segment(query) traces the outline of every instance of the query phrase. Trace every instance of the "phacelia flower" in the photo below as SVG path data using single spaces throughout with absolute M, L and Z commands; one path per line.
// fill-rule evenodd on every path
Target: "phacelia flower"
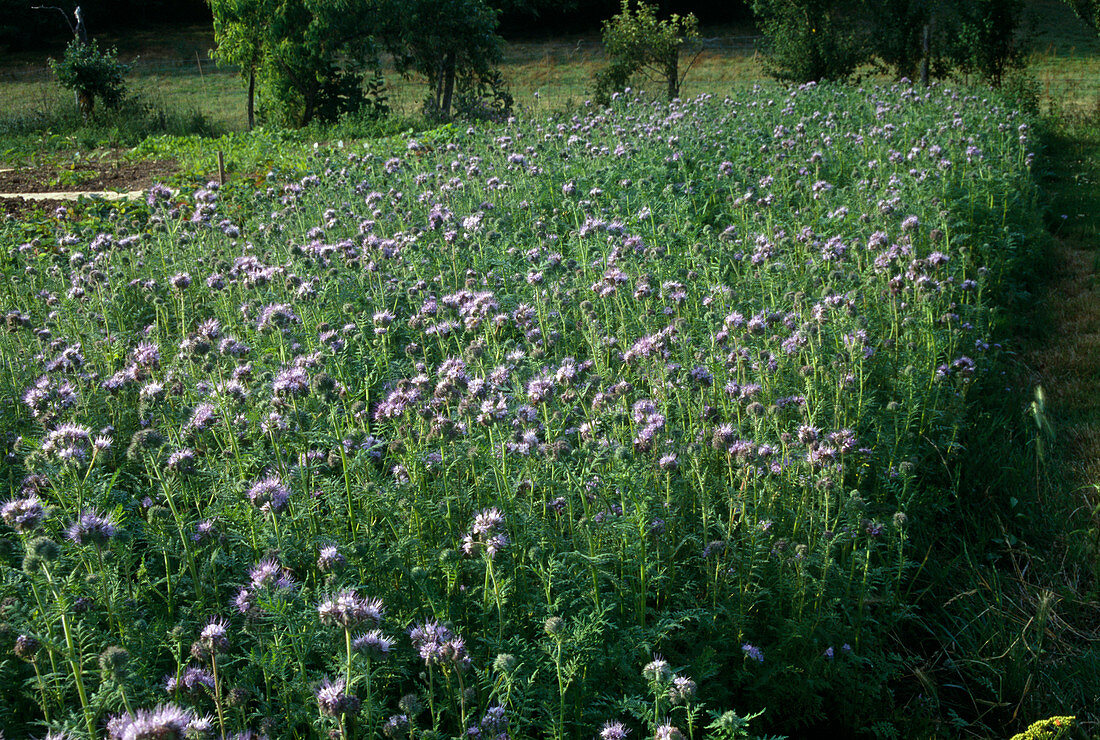
M 609 721 L 604 724 L 599 734 L 600 740 L 625 740 L 630 731 L 623 723 L 615 721 Z
M 27 533 L 33 531 L 39 527 L 46 516 L 46 509 L 36 494 L 25 498 L 9 500 L 0 507 L 0 516 L 7 525 L 21 533 Z
M 79 545 L 88 544 L 99 546 L 105 545 L 109 539 L 117 533 L 117 528 L 110 516 L 105 516 L 92 509 L 86 509 L 69 527 L 67 531 L 67 538 Z
M 285 508 L 290 496 L 290 491 L 282 482 L 278 476 L 272 475 L 254 483 L 249 489 L 247 495 L 252 504 L 264 512 L 279 512 Z
M 326 677 L 322 682 L 316 694 L 319 708 L 324 713 L 335 718 L 344 714 L 353 714 L 358 710 L 360 703 L 359 699 L 353 695 L 345 694 L 345 683 L 342 678 L 333 681 Z
M 379 600 L 360 597 L 354 590 L 343 590 L 338 594 L 323 601 L 318 605 L 317 610 L 320 620 L 327 625 L 336 625 L 349 628 L 369 623 L 376 627 L 381 623 L 383 616 L 383 603 Z

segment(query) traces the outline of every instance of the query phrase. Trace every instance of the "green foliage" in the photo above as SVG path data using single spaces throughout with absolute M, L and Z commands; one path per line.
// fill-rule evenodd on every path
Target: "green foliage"
M 863 3 L 859 0 L 753 0 L 752 8 L 764 36 L 764 56 L 769 72 L 779 80 L 800 83 L 825 80 L 838 80 L 850 77 L 858 66 L 869 61 L 871 56 Z
M 169 106 L 160 101 L 130 94 L 116 108 L 99 111 L 93 118 L 85 119 L 74 104 L 20 112 L 0 113 L 0 134 L 9 150 L 5 155 L 12 160 L 33 160 L 45 153 L 55 151 L 78 150 L 86 151 L 102 147 L 134 147 L 148 137 L 162 135 L 187 136 L 214 136 L 220 133 L 217 127 L 201 113 L 181 106 Z
M 49 65 L 62 86 L 75 92 L 81 112 L 86 118 L 94 114 L 95 100 L 99 99 L 108 109 L 117 108 L 125 96 L 124 76 L 129 70 L 129 66 L 118 61 L 115 48 L 101 51 L 96 40 L 84 44 L 75 39 L 69 43 L 62 60 L 49 59 Z
M 378 81 L 378 63 L 374 38 L 380 19 L 380 3 L 369 0 L 343 0 L 336 2 L 317 0 L 212 0 L 217 59 L 221 62 L 240 66 L 242 75 L 250 84 L 257 82 L 261 117 L 268 122 L 294 127 L 307 125 L 314 120 L 332 122 L 342 114 L 359 111 L 365 104 L 373 114 L 382 115 L 387 111 Z M 372 80 L 369 96 L 364 95 L 363 89 L 368 79 Z
M 273 11 L 273 2 L 269 0 L 209 0 L 213 18 L 215 43 L 214 55 L 219 64 L 238 65 L 242 77 L 248 84 L 247 110 L 248 128 L 253 128 L 255 119 L 255 89 L 257 69 L 263 60 L 268 16 Z
M 496 34 L 499 13 L 484 0 L 417 0 L 395 8 L 399 39 L 395 49 L 398 68 L 404 72 L 416 72 L 428 79 L 429 91 L 424 104 L 424 112 L 430 120 L 446 120 L 450 118 L 456 96 L 463 99 L 460 114 L 483 117 L 495 106 L 510 111 L 511 101 L 495 68 L 502 58 L 501 38 Z
M 957 12 L 960 4 L 954 0 L 882 0 L 865 3 L 864 8 L 872 32 L 869 39 L 871 49 L 878 62 L 885 66 L 898 77 L 919 78 L 925 54 L 925 28 L 928 28 L 928 71 L 930 79 L 946 77 L 954 67 L 948 53 L 957 34 Z
M 1068 735 L 1075 727 L 1075 716 L 1057 716 L 1034 722 L 1024 732 L 1014 735 L 1010 740 L 1058 740 Z
M 981 647 L 991 626 L 975 617 L 930 630 L 948 599 L 925 599 L 927 573 L 951 554 L 965 514 L 1010 510 L 1005 485 L 985 499 L 955 471 L 973 463 L 968 449 L 1004 449 L 966 436 L 967 427 L 1000 428 L 975 412 L 974 396 L 1004 393 L 995 321 L 1007 276 L 1032 257 L 1034 204 L 1026 119 L 983 91 L 877 89 L 865 95 L 824 84 L 793 92 L 779 107 L 770 92 L 657 106 L 625 100 L 588 115 L 480 128 L 454 125 L 382 142 L 301 146 L 313 130 L 157 142 L 201 175 L 222 148 L 234 175 L 223 188 L 151 193 L 149 206 L 91 223 L 55 216 L 33 242 L 8 229 L 0 276 L 13 293 L 0 355 L 17 358 L 0 377 L 5 428 L 3 480 L 16 497 L 36 491 L 51 511 L 31 533 L 9 508 L 0 535 L 0 596 L 13 630 L 42 637 L 43 682 L 28 665 L 0 666 L 0 709 L 57 728 L 87 721 L 82 696 L 99 716 L 170 701 L 225 721 L 227 736 L 276 717 L 271 734 L 375 736 L 397 706 L 421 737 L 460 736 L 502 707 L 511 737 L 593 737 L 603 722 L 624 721 L 635 736 L 741 737 L 760 728 L 797 734 L 902 736 L 918 722 L 939 730 L 972 705 L 942 675 L 914 689 L 930 660 L 897 654 L 899 644 L 937 656 L 957 635 Z M 385 659 L 351 649 L 354 631 L 326 623 L 319 608 L 345 589 L 383 601 L 378 627 L 395 640 Z M 1013 682 L 1037 695 L 1047 680 L 1018 681 L 1030 665 L 1045 665 L 1050 608 L 1008 650 Z M 113 514 L 120 535 L 96 546 L 64 535 L 86 507 Z M 434 618 L 463 639 L 439 656 L 412 645 L 408 630 Z M 337 675 L 361 704 L 359 712 L 318 712 L 317 685 Z M 214 669 L 204 689 L 165 694 L 159 677 Z M 246 496 L 250 483 L 271 477 L 287 488 L 284 508 Z M 225 616 L 228 640 L 216 658 L 200 641 L 212 613 Z M 100 670 L 98 658 L 116 644 L 131 653 L 124 672 Z M 81 428 L 115 435 L 113 446 L 97 457 Z M 968 654 L 951 664 L 978 675 Z M 980 538 L 975 558 L 998 553 Z
M 219 63 L 239 66 L 242 76 L 246 79 L 259 65 L 263 58 L 267 33 L 266 22 L 275 8 L 275 0 L 209 0 L 213 21 L 215 42 L 214 55 Z
M 455 118 L 467 121 L 483 121 L 502 122 L 511 116 L 514 101 L 507 84 L 499 70 L 492 70 L 486 73 L 467 72 L 457 78 L 457 95 L 454 104 Z M 428 120 L 433 120 L 429 115 Z
M 967 0 L 960 4 L 953 36 L 954 42 L 949 44 L 949 54 L 958 70 L 966 74 L 975 75 L 982 80 L 998 87 L 1010 72 L 1023 67 L 1026 50 L 1026 40 L 1020 33 L 1024 10 L 1024 0 Z
M 275 7 L 265 22 L 268 34 L 259 75 L 261 110 L 269 120 L 285 125 L 302 126 L 314 120 L 333 121 L 341 114 L 359 110 L 365 104 L 362 89 L 366 75 L 379 69 L 373 33 L 379 21 L 377 4 L 370 0 L 286 0 Z
M 790 82 L 849 78 L 861 64 L 877 61 L 901 77 L 917 78 L 925 61 L 925 28 L 928 34 L 927 61 L 930 78 L 943 77 L 955 71 L 998 86 L 1023 64 L 1026 40 L 1020 33 L 1024 0 L 963 0 L 959 2 L 935 0 L 754 0 L 753 8 L 765 37 L 764 52 L 768 71 L 778 79 Z
M 636 9 L 632 9 L 630 0 L 622 0 L 620 12 L 603 23 L 602 40 L 609 65 L 597 72 L 595 79 L 594 98 L 598 104 L 606 105 L 613 94 L 626 88 L 634 76 L 645 73 L 664 83 L 669 101 L 676 98 L 687 70 L 681 75 L 679 61 L 681 50 L 687 42 L 698 37 L 698 20 L 693 14 L 682 16 L 675 14 L 664 20 L 657 20 L 658 6 L 639 1 Z
M 1067 4 L 1071 7 L 1078 16 L 1087 23 L 1095 30 L 1100 32 L 1100 0 L 1066 0 Z

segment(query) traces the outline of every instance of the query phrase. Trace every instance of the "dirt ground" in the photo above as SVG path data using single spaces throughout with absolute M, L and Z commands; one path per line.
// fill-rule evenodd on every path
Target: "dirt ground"
M 168 161 L 107 159 L 103 160 L 89 160 L 32 167 L 22 167 L 0 172 L 0 193 L 28 193 L 50 191 L 114 190 L 127 191 L 147 188 L 157 182 L 164 181 L 178 169 L 174 162 Z
M 110 157 L 0 170 L 0 194 L 95 191 L 115 191 L 124 192 L 147 189 L 155 183 L 165 181 L 179 169 L 175 162 L 146 160 L 131 161 L 116 157 Z M 62 205 L 72 209 L 75 205 L 73 201 L 50 200 L 27 200 L 20 198 L 0 197 L 0 217 L 22 218 L 34 212 L 50 212 Z

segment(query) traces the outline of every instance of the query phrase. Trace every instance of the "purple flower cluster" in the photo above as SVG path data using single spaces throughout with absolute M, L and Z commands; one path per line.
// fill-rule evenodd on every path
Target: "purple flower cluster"
M 107 736 L 113 740 L 184 740 L 189 729 L 198 720 L 192 711 L 173 704 L 162 704 L 151 710 L 138 709 L 134 714 L 118 715 L 107 722 Z
M 451 666 L 463 671 L 469 666 L 470 662 L 464 639 L 434 620 L 429 620 L 422 624 L 409 629 L 411 643 L 427 666 L 439 665 Z
M 320 602 L 317 607 L 317 613 L 323 624 L 338 626 L 348 629 L 367 624 L 377 627 L 381 624 L 383 616 L 383 605 L 380 600 L 361 597 L 354 590 L 348 589 L 341 592 Z
M 463 552 L 468 555 L 473 556 L 483 552 L 491 559 L 507 546 L 509 541 L 503 530 L 505 519 L 503 514 L 498 508 L 494 507 L 482 511 L 475 516 L 471 529 L 464 537 L 462 547 Z
M 334 717 L 339 717 L 343 715 L 354 715 L 360 707 L 360 701 L 355 695 L 345 692 L 345 682 L 343 678 L 339 678 L 334 681 L 325 677 L 318 689 L 316 695 L 318 706 L 324 714 Z
M 264 513 L 278 513 L 285 509 L 290 499 L 290 491 L 277 475 L 270 475 L 252 484 L 246 493 L 251 504 Z

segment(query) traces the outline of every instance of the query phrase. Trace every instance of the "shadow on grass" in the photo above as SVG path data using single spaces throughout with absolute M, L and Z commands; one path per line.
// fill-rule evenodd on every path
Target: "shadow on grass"
M 960 736 L 1009 736 L 1040 716 L 1076 715 L 1082 730 L 1094 736 L 1100 726 L 1100 710 L 1094 693 L 1100 684 L 1100 526 L 1097 518 L 1100 465 L 1083 460 L 1100 461 L 1100 289 L 1097 238 L 1100 230 L 1100 123 L 1083 118 L 1045 122 L 1041 127 L 1042 151 L 1035 163 L 1035 181 L 1041 192 L 1042 221 L 1029 230 L 1030 254 L 1003 287 L 1000 336 L 1010 337 L 1002 375 L 986 379 L 970 399 L 972 416 L 960 441 L 961 452 L 943 451 L 939 472 L 929 472 L 943 490 L 942 520 L 926 522 L 919 549 L 927 555 L 914 582 L 915 612 L 897 639 L 911 672 L 896 685 L 898 706 L 938 718 L 929 731 Z M 1065 327 L 1088 323 L 1089 331 L 1067 331 Z

